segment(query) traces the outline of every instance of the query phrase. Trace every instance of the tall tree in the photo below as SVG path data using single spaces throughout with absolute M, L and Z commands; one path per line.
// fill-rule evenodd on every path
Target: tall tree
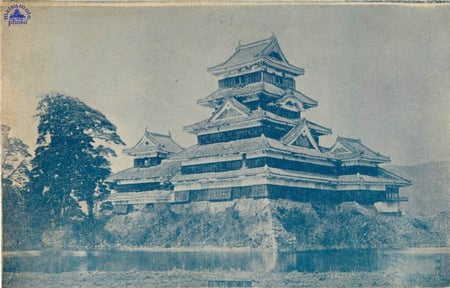
M 1 155 L 2 165 L 2 208 L 3 224 L 3 249 L 24 249 L 29 244 L 30 234 L 29 224 L 26 206 L 26 185 L 28 181 L 29 174 L 28 163 L 28 159 L 31 155 L 28 151 L 28 146 L 19 139 L 10 135 L 11 127 L 1 124 L 2 134 L 2 151 Z
M 108 195 L 109 190 L 104 181 L 111 172 L 108 156 L 117 156 L 113 150 L 104 145 L 111 144 L 124 144 L 116 132 L 116 127 L 100 112 L 90 107 L 78 99 L 58 93 L 49 95 L 40 100 L 36 109 L 39 119 L 37 145 L 32 163 L 30 189 L 38 198 L 42 196 L 43 202 L 37 201 L 47 209 L 47 215 L 54 226 L 58 226 L 70 223 L 74 220 L 83 221 L 87 220 L 91 224 L 94 220 L 94 203 Z M 81 207 L 83 201 L 87 207 L 87 216 L 83 211 Z

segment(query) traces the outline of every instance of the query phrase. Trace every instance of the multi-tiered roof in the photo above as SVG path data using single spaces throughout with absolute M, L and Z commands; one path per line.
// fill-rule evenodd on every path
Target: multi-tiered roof
M 217 90 L 197 103 L 215 109 L 208 119 L 185 127 L 185 131 L 197 135 L 198 144 L 183 150 L 175 142 L 174 149 L 165 152 L 174 154 L 155 166 L 147 168 L 136 167 L 116 174 L 112 177 L 117 186 L 133 183 L 133 188 L 162 180 L 172 183 L 173 201 L 229 200 L 234 198 L 253 197 L 287 198 L 304 201 L 323 200 L 336 202 L 352 200 L 364 203 L 387 202 L 392 203 L 399 200 L 398 187 L 410 185 L 409 181 L 380 168 L 378 164 L 389 162 L 389 158 L 371 150 L 356 139 L 338 137 L 331 149 L 320 146 L 319 137 L 332 134 L 332 130 L 304 118 L 304 111 L 318 106 L 318 102 L 296 89 L 295 77 L 304 75 L 304 70 L 289 63 L 281 50 L 276 38 L 272 36 L 268 39 L 238 46 L 234 54 L 223 63 L 208 69 L 210 73 L 219 78 Z M 136 156 L 147 147 L 142 143 L 152 142 L 148 131 L 138 144 L 125 152 Z M 152 154 L 157 148 L 151 147 Z
M 199 104 L 216 109 L 210 118 L 195 124 L 185 127 L 185 130 L 198 135 L 199 144 L 204 144 L 248 138 L 264 135 L 274 139 L 280 139 L 291 131 L 303 130 L 297 132 L 306 134 L 312 138 L 304 143 L 318 149 L 318 136 L 332 134 L 330 129 L 306 120 L 302 117 L 301 113 L 306 110 L 317 106 L 317 101 L 296 90 L 295 77 L 304 74 L 304 69 L 291 65 L 284 56 L 279 46 L 277 39 L 274 36 L 268 39 L 244 45 L 239 45 L 233 55 L 223 63 L 208 69 L 208 71 L 219 78 L 217 90 L 208 96 L 198 101 Z

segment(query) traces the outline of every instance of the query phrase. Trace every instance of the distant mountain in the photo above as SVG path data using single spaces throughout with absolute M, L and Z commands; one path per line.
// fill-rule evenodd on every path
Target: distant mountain
M 407 178 L 413 182 L 412 186 L 404 188 L 400 190 L 401 195 L 409 197 L 409 201 L 405 203 L 402 203 L 402 209 L 405 215 L 418 216 L 432 215 L 442 212 L 446 212 L 450 213 L 450 161 L 443 161 L 439 162 L 430 162 L 422 164 L 410 166 L 400 166 L 396 165 L 386 166 L 387 169 Z

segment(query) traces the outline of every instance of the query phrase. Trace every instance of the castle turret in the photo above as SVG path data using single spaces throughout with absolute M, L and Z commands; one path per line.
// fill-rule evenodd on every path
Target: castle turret
M 165 159 L 174 154 L 180 152 L 183 148 L 174 141 L 171 136 L 170 133 L 167 135 L 151 132 L 146 128 L 144 135 L 140 139 L 133 147 L 123 150 L 123 154 L 124 153 L 130 156 L 134 157 L 134 167 L 149 167 L 159 165 L 163 159 Z

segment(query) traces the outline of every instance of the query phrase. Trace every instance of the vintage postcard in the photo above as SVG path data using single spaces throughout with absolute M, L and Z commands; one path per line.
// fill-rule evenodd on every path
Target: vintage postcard
M 65 2 L 16 1 L 1 3 L 2 247 L 2 287 L 430 287 L 450 287 L 450 191 L 450 66 L 450 4 L 405 3 L 195 2 Z

